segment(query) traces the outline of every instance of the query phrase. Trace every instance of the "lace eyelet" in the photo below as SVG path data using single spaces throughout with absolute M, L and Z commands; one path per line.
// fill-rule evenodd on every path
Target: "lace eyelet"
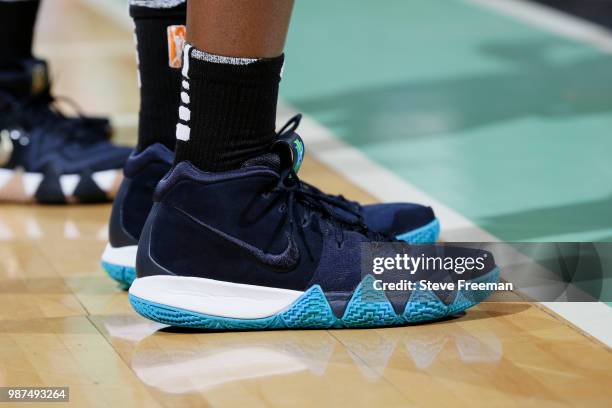
M 278 211 L 281 213 L 284 213 L 286 210 L 286 204 L 282 203 L 284 204 L 282 204 L 278 207 Z
M 310 222 L 310 217 L 305 217 L 302 219 L 301 226 L 304 228 L 308 226 L 309 226 Z

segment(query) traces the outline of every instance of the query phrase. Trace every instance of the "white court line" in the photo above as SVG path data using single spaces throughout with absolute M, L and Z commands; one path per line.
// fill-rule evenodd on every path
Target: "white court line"
M 607 53 L 612 53 L 612 36 L 608 30 L 586 20 L 581 19 L 549 7 L 523 0 L 461 0 L 461 1 L 493 10 L 500 14 L 504 14 L 534 27 L 563 37 L 569 39 L 587 44 Z
M 604 303 L 600 302 L 540 302 L 543 306 L 551 310 L 582 330 L 612 348 L 612 308 Z

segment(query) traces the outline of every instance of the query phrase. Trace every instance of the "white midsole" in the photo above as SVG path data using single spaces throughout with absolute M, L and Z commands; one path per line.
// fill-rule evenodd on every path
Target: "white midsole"
M 109 242 L 106 246 L 101 258 L 103 262 L 110 263 L 110 264 L 123 266 L 135 268 L 137 250 L 138 246 L 136 245 L 114 248 Z
M 20 188 L 12 187 L 15 190 L 11 198 L 19 200 L 24 200 L 32 198 L 35 194 L 44 178 L 44 174 L 33 172 L 25 172 L 19 169 L 0 169 L 0 198 L 2 198 L 2 189 L 12 181 L 14 177 L 19 177 L 18 184 L 20 184 Z M 118 186 L 117 177 L 122 177 L 122 171 L 119 169 L 111 169 L 92 173 L 91 177 L 98 187 L 107 193 L 115 194 L 115 191 L 110 191 Z M 62 192 L 64 196 L 68 197 L 73 195 L 81 179 L 80 174 L 64 174 L 59 176 L 59 181 Z M 13 196 L 14 194 L 18 194 L 17 196 Z
M 193 277 L 169 276 L 152 276 L 135 279 L 129 290 L 130 294 L 142 299 L 168 306 L 219 317 L 248 319 L 263 318 L 271 316 L 284 310 L 299 298 L 304 292 L 291 290 L 243 284 Z

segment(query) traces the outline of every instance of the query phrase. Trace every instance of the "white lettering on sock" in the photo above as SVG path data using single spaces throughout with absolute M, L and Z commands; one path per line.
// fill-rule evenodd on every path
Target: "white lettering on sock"
M 188 104 L 190 103 L 190 99 L 189 94 L 188 94 L 185 92 L 181 92 L 181 100 L 184 104 Z
M 189 141 L 190 137 L 190 128 L 184 124 L 178 123 L 176 127 L 176 137 L 178 140 L 185 141 Z
M 184 121 L 187 122 L 189 122 L 190 118 L 190 109 L 184 106 L 180 106 L 179 109 L 179 118 Z

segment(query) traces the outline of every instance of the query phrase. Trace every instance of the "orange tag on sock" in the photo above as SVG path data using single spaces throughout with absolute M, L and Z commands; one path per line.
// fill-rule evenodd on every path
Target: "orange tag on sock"
M 186 32 L 186 27 L 183 25 L 173 25 L 167 27 L 168 44 L 169 62 L 169 66 L 173 68 L 181 68 L 182 64 L 182 51 L 185 40 Z

